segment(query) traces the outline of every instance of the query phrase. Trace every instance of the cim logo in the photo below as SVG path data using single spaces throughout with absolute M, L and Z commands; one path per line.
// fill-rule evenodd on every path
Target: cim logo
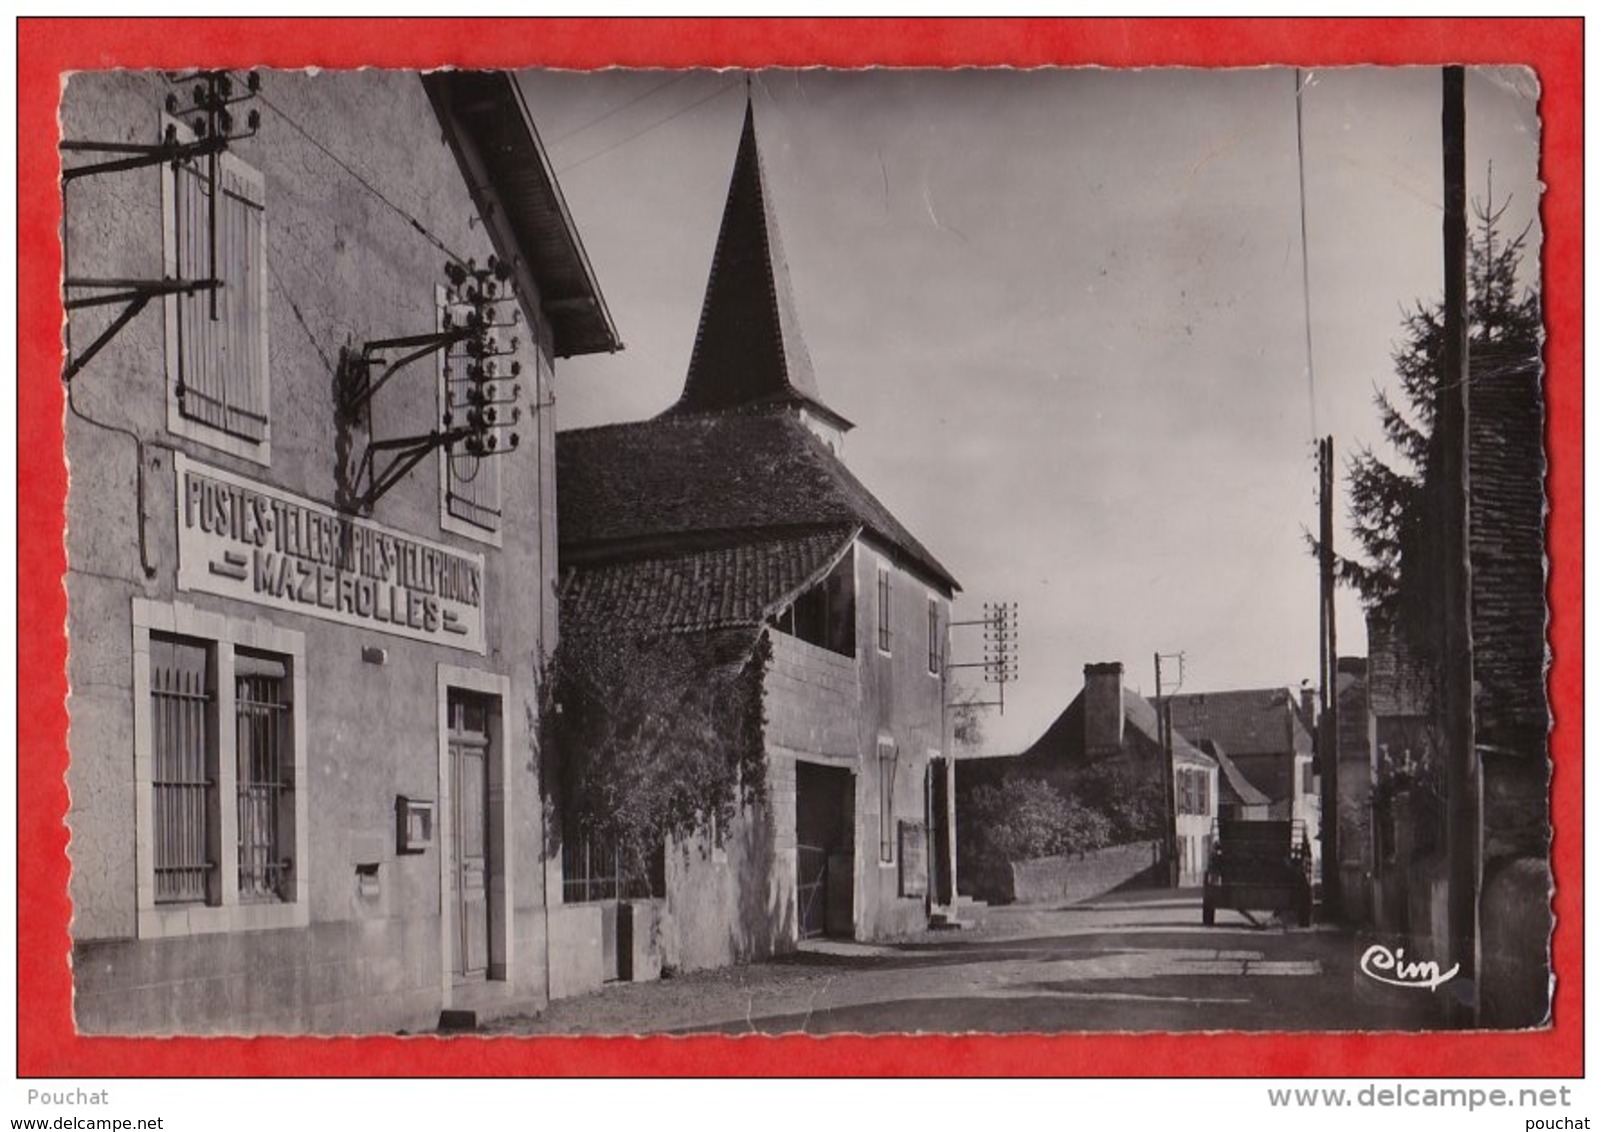
M 1381 944 L 1374 944 L 1364 952 L 1359 963 L 1360 970 L 1370 978 L 1389 985 L 1406 988 L 1420 988 L 1432 990 L 1455 977 L 1461 964 L 1453 964 L 1449 970 L 1442 972 L 1435 961 L 1404 961 L 1404 948 L 1393 949 Z

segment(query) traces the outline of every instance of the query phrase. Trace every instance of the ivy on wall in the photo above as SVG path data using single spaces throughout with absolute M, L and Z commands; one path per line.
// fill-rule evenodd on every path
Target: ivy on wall
M 548 666 L 542 735 L 556 758 L 546 769 L 546 791 L 557 812 L 547 816 L 547 825 L 613 845 L 625 876 L 646 877 L 652 857 L 670 840 L 716 831 L 721 837 L 741 808 L 762 803 L 766 796 L 763 681 L 771 651 L 765 633 L 748 636 L 711 633 L 632 638 L 601 635 L 565 636 Z

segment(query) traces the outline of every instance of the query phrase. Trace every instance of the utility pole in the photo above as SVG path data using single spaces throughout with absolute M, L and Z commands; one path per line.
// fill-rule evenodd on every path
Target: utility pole
M 1315 733 L 1320 780 L 1320 828 L 1323 902 L 1327 915 L 1338 917 L 1341 904 L 1339 861 L 1338 780 L 1339 743 L 1338 720 L 1338 654 L 1335 601 L 1334 536 L 1334 471 L 1333 440 L 1331 436 L 1319 440 L 1320 580 L 1320 682 L 1321 686 L 1320 713 Z
M 959 627 L 981 626 L 983 630 L 983 661 L 956 663 L 947 661 L 944 667 L 948 669 L 967 668 L 982 668 L 984 682 L 998 685 L 997 701 L 969 701 L 967 707 L 998 707 L 1003 716 L 1005 686 L 1019 679 L 1018 654 L 1019 640 L 1017 602 L 984 603 L 984 617 L 977 620 L 949 621 L 946 630 L 947 652 L 949 651 L 950 630 Z
M 1165 823 L 1163 841 L 1167 867 L 1167 887 L 1177 887 L 1179 880 L 1176 819 L 1177 812 L 1170 699 L 1163 694 L 1162 660 L 1164 654 L 1154 653 L 1158 741 L 1162 752 L 1163 768 Z M 1180 680 L 1176 687 L 1182 686 L 1183 653 L 1173 654 L 1179 662 Z
M 1482 828 L 1482 795 L 1475 739 L 1469 526 L 1469 356 L 1465 158 L 1465 73 L 1462 66 L 1443 67 L 1442 132 L 1444 196 L 1444 355 L 1436 415 L 1439 441 L 1443 563 L 1442 593 L 1444 609 L 1442 672 L 1447 795 L 1448 917 L 1452 950 L 1450 961 L 1459 965 L 1461 978 L 1452 987 L 1466 988 L 1468 997 L 1453 1002 L 1454 1022 L 1461 1027 L 1477 1026 L 1479 1003 L 1479 898 Z

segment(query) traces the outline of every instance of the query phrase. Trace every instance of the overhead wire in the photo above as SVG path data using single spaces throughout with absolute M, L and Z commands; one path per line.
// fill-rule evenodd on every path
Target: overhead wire
M 1318 438 L 1316 392 L 1310 299 L 1309 260 L 1304 133 L 1302 100 L 1305 89 L 1310 85 L 1310 77 L 1303 85 L 1301 68 L 1294 70 L 1300 229 L 1303 303 L 1303 317 L 1311 435 L 1314 440 Z
M 643 100 L 689 77 L 697 72 L 690 70 L 685 70 L 676 73 L 673 77 L 608 110 L 596 117 L 550 140 L 549 146 L 553 147 L 584 132 Z
M 360 185 L 402 218 L 416 231 L 456 263 L 465 264 L 468 259 L 450 248 L 412 214 L 394 202 L 358 171 L 276 105 L 264 93 L 259 92 L 254 96 L 270 109 L 285 123 L 342 169 Z
M 725 81 L 709 94 L 663 118 L 578 161 L 559 169 L 558 174 L 569 173 L 655 130 L 713 100 L 732 88 L 734 84 Z

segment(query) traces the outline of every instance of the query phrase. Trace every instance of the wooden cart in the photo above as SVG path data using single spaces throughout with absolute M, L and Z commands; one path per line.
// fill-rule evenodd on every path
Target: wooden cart
M 1300 927 L 1311 926 L 1313 899 L 1311 848 L 1303 822 L 1286 820 L 1221 820 L 1215 824 L 1213 846 L 1204 882 L 1202 918 L 1205 925 L 1213 925 L 1217 908 L 1293 913 Z

